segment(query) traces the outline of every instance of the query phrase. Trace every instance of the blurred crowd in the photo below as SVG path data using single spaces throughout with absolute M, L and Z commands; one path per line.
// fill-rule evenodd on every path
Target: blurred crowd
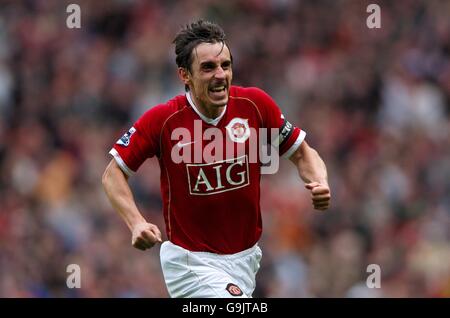
M 368 1 L 233 0 L 229 1 L 198 0 L 194 1 L 156 0 L 0 1 L 0 297 L 168 297 L 159 262 L 159 247 L 143 252 L 132 248 L 129 230 L 108 202 L 101 186 L 101 176 L 110 158 L 108 152 L 113 144 L 145 110 L 183 92 L 183 86 L 176 76 L 174 48 L 171 42 L 182 25 L 201 17 L 217 22 L 225 29 L 234 59 L 234 84 L 246 86 L 257 86 L 271 93 L 288 119 L 307 132 L 307 142 L 319 151 L 327 165 L 333 197 L 332 208 L 326 212 L 313 211 L 309 196 L 291 163 L 283 160 L 279 174 L 262 177 L 263 236 L 260 243 L 264 254 L 254 297 L 450 297 L 450 18 L 450 1 L 429 0 L 375 1 L 381 8 L 381 29 L 369 29 L 366 25 Z M 147 218 L 164 230 L 157 160 L 147 161 L 130 181 L 139 207 Z M 79 3 L 81 10 L 81 29 L 69 29 L 66 25 L 68 3 Z M 68 264 L 78 264 L 81 269 L 81 289 L 69 289 L 66 285 Z M 368 288 L 369 264 L 377 264 L 381 270 L 381 288 Z

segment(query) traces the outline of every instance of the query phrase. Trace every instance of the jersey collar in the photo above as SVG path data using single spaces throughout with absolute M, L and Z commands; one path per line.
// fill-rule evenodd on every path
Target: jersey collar
M 186 92 L 186 97 L 189 103 L 193 109 L 199 116 L 202 120 L 211 125 L 216 126 L 218 126 L 217 125 L 225 114 L 227 107 L 227 105 L 226 104 L 222 112 L 218 117 L 213 119 L 206 116 L 201 113 L 195 105 L 193 100 L 189 91 Z

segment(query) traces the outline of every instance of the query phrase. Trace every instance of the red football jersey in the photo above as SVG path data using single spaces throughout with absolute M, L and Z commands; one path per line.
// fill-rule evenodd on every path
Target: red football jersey
M 259 240 L 262 230 L 260 206 L 260 180 L 262 165 L 258 157 L 255 161 L 255 140 L 263 140 L 262 134 L 270 134 L 263 129 L 273 128 L 277 133 L 280 154 L 287 158 L 297 149 L 305 137 L 305 132 L 291 125 L 280 112 L 279 108 L 270 96 L 258 88 L 247 88 L 232 86 L 228 103 L 221 115 L 213 120 L 205 117 L 198 111 L 188 93 L 176 97 L 164 104 L 158 105 L 145 112 L 127 133 L 119 139 L 110 152 L 124 172 L 131 176 L 146 159 L 154 156 L 158 157 L 161 170 L 161 188 L 167 236 L 171 242 L 192 251 L 203 251 L 221 254 L 231 254 L 250 248 Z

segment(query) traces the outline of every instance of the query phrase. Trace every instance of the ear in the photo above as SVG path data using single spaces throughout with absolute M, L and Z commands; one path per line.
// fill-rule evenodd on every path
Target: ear
M 190 81 L 190 74 L 185 68 L 179 67 L 178 70 L 178 75 L 181 80 L 182 80 L 185 85 L 189 85 Z

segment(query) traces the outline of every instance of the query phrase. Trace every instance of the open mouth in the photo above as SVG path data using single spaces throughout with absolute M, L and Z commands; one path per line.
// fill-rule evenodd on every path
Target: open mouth
M 227 85 L 221 85 L 219 86 L 210 87 L 209 90 L 209 95 L 211 99 L 219 101 L 220 99 L 221 101 L 224 100 L 227 96 Z
M 216 86 L 209 89 L 210 92 L 217 93 L 225 92 L 226 88 L 226 86 L 224 85 L 220 85 L 222 86 Z

